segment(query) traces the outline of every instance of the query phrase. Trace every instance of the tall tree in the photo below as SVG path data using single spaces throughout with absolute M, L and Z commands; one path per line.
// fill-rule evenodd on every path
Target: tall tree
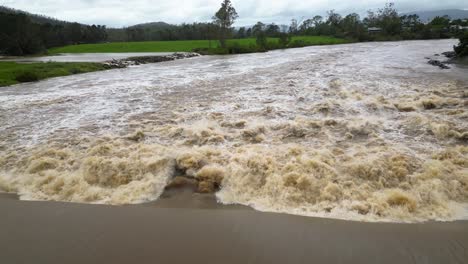
M 252 34 L 256 36 L 260 33 L 264 31 L 265 27 L 265 24 L 261 22 L 257 22 L 252 28 Z
M 237 38 L 245 38 L 246 36 L 246 29 L 245 27 L 241 27 L 241 29 L 240 27 L 237 33 Z
M 291 22 L 289 29 L 289 33 L 292 34 L 296 34 L 298 30 L 298 23 L 296 19 L 292 19 Z
M 280 27 L 277 25 L 273 23 L 266 26 L 265 33 L 270 37 L 278 37 L 278 36 L 280 32 Z
M 365 20 L 365 24 L 369 27 L 380 27 L 386 35 L 396 35 L 400 34 L 401 30 L 401 20 L 395 7 L 393 3 L 387 3 L 384 8 L 378 9 L 377 13 L 373 11 L 368 11 L 368 16 Z
M 229 31 L 231 30 L 231 26 L 233 25 L 235 21 L 238 17 L 238 15 L 230 0 L 223 0 L 221 7 L 216 13 L 213 17 L 213 20 L 215 24 L 219 27 L 219 40 L 222 48 L 226 48 L 226 40 L 228 36 Z

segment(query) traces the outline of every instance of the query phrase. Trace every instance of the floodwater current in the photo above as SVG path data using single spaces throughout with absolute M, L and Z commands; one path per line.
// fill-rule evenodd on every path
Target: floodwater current
M 0 88 L 0 190 L 17 193 L 22 199 L 114 204 L 132 204 L 156 200 L 174 176 L 181 174 L 198 179 L 203 189 L 220 186 L 216 194 L 218 201 L 227 204 L 242 204 L 264 211 L 365 221 L 413 222 L 431 220 L 454 220 L 466 217 L 468 198 L 468 67 L 454 64 L 445 70 L 427 64 L 428 58 L 452 49 L 455 40 L 383 42 L 312 47 L 234 56 L 209 56 L 50 79 L 44 81 Z

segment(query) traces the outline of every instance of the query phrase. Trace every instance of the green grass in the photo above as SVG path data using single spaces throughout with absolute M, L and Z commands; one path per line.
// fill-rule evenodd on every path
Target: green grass
M 68 53 L 114 53 L 137 52 L 189 52 L 197 49 L 210 48 L 209 41 L 205 40 L 189 40 L 187 41 L 159 41 L 137 42 L 120 42 L 96 44 L 87 44 L 73 45 L 49 49 L 49 54 Z M 300 40 L 304 42 L 307 46 L 314 45 L 326 45 L 346 43 L 346 40 L 332 37 L 322 36 L 301 36 L 297 37 L 293 37 L 293 41 Z M 237 43 L 242 46 L 256 45 L 256 38 L 249 38 L 247 39 L 232 39 L 228 41 L 228 44 Z M 213 40 L 211 43 L 211 47 L 215 48 L 218 46 L 218 42 Z M 269 37 L 268 42 L 277 42 L 277 39 Z
M 53 77 L 64 76 L 75 74 L 98 71 L 107 69 L 102 64 L 96 63 L 59 63 L 55 62 L 37 63 L 27 63 L 5 62 L 0 62 L 0 87 L 24 82 L 40 80 Z

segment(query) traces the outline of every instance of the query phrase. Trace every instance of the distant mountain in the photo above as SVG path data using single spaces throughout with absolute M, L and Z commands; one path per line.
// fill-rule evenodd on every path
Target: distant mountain
M 441 17 L 445 15 L 449 16 L 452 20 L 455 19 L 468 19 L 468 10 L 453 9 L 449 9 L 447 10 L 423 11 L 419 11 L 409 12 L 401 14 L 402 15 L 408 15 L 415 14 L 419 16 L 422 22 L 427 22 L 438 16 L 440 16 Z
M 160 21 L 158 22 L 154 22 L 138 24 L 129 27 L 132 28 L 138 27 L 145 28 L 168 28 L 174 26 L 165 22 Z

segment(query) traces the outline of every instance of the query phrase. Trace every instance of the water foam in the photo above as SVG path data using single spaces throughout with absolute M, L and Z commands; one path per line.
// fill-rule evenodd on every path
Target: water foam
M 466 80 L 452 75 L 456 69 L 439 73 L 429 66 L 402 64 L 400 68 L 389 68 L 380 53 L 388 54 L 395 44 L 375 44 L 375 50 L 358 45 L 310 48 L 285 52 L 290 58 L 279 52 L 257 55 L 217 58 L 204 58 L 198 61 L 173 63 L 162 66 L 149 65 L 118 73 L 103 73 L 87 76 L 102 84 L 94 86 L 86 77 L 76 76 L 62 79 L 57 87 L 46 87 L 54 93 L 43 95 L 27 107 L 21 104 L 33 95 L 26 95 L 15 104 L 10 98 L 20 92 L 15 90 L 11 96 L 0 96 L 0 100 L 9 102 L 0 120 L 12 125 L 0 127 L 0 190 L 17 193 L 21 199 L 113 204 L 130 204 L 156 200 L 174 177 L 185 175 L 192 184 L 196 183 L 199 192 L 216 192 L 219 202 L 227 204 L 244 204 L 263 211 L 367 221 L 415 221 L 463 219 L 468 214 L 464 207 L 468 202 L 468 169 Z M 396 55 L 404 61 L 421 53 Z M 362 64 L 370 57 L 376 60 L 371 66 Z M 79 92 L 73 92 L 84 83 L 90 87 Z M 65 82 L 80 78 L 84 80 L 67 86 Z M 66 90 L 67 100 L 60 100 L 62 88 Z M 397 45 L 419 46 L 424 44 L 412 42 Z M 416 49 L 423 52 L 432 46 Z M 244 65 L 256 71 L 245 71 Z M 395 57 L 390 63 L 397 65 Z M 29 135 L 36 140 L 28 141 Z

